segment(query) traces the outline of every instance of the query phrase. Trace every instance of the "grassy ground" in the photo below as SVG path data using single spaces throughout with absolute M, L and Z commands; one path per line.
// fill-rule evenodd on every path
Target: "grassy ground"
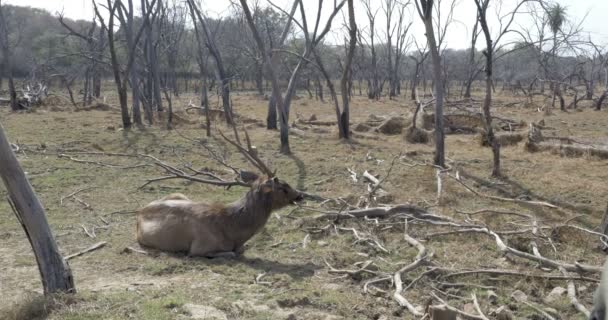
M 225 154 L 230 163 L 246 167 L 240 156 L 221 141 L 205 138 L 199 117 L 180 112 L 194 96 L 185 96 L 174 102 L 180 115 L 193 121 L 178 121 L 177 130 L 168 131 L 162 125 L 126 131 L 119 129 L 120 114 L 114 110 L 73 111 L 68 106 L 44 107 L 32 113 L 0 112 L 0 120 L 11 140 L 25 147 L 17 156 L 47 211 L 48 218 L 62 254 L 74 253 L 100 241 L 108 241 L 108 246 L 70 261 L 78 294 L 42 299 L 39 276 L 29 243 L 6 202 L 0 202 L 0 317 L 26 319 L 42 315 L 51 319 L 188 319 L 201 310 L 218 313 L 230 319 L 410 319 L 410 315 L 393 301 L 390 282 L 378 283 L 378 289 L 364 294 L 362 285 L 374 276 L 366 273 L 348 276 L 328 272 L 327 263 L 338 269 L 357 269 L 356 262 L 373 260 L 375 270 L 392 273 L 413 260 L 418 252 L 403 240 L 404 225 L 399 221 L 318 221 L 310 219 L 316 212 L 289 208 L 275 214 L 262 232 L 249 241 L 245 255 L 237 259 L 197 259 L 176 255 L 144 255 L 123 252 L 126 247 L 136 247 L 134 211 L 148 202 L 175 191 L 201 201 L 232 201 L 244 194 L 244 188 L 225 189 L 175 180 L 163 181 L 139 188 L 149 178 L 162 176 L 162 171 L 138 158 L 75 154 L 84 151 L 150 154 L 175 165 L 191 163 L 194 168 L 220 168 L 199 144 L 201 139 Z M 365 169 L 384 177 L 394 156 L 402 152 L 408 157 L 397 161 L 383 187 L 397 204 L 407 202 L 427 207 L 434 212 L 462 221 L 467 217 L 457 212 L 490 208 L 534 214 L 543 226 L 554 226 L 580 214 L 575 223 L 590 229 L 598 225 L 608 198 L 608 162 L 587 158 L 565 158 L 549 153 L 527 153 L 522 144 L 502 149 L 504 180 L 489 179 L 491 150 L 481 147 L 475 135 L 450 135 L 447 139 L 447 156 L 453 165 L 472 177 L 465 181 L 484 193 L 522 199 L 545 200 L 566 208 L 566 213 L 546 208 L 494 201 L 477 197 L 453 181 L 446 180 L 443 199 L 435 206 L 436 184 L 435 169 L 410 164 L 432 160 L 432 146 L 407 144 L 402 135 L 388 136 L 372 133 L 378 140 L 358 138 L 352 143 L 339 142 L 333 126 L 330 133 L 291 137 L 293 156 L 279 155 L 278 134 L 250 124 L 250 135 L 271 167 L 278 169 L 278 175 L 300 189 L 332 198 L 356 199 L 366 193 L 366 184 L 351 182 L 347 167 L 361 174 Z M 456 307 L 465 308 L 471 293 L 476 293 L 486 314 L 504 304 L 518 318 L 540 319 L 538 311 L 508 298 L 515 289 L 527 293 L 529 301 L 556 312 L 564 319 L 582 319 L 565 296 L 549 303 L 542 300 L 556 286 L 566 287 L 565 281 L 550 281 L 519 277 L 468 276 L 452 281 L 493 287 L 499 298 L 493 305 L 487 297 L 487 290 L 472 286 L 434 291 Z M 431 260 L 438 266 L 454 269 L 496 268 L 542 273 L 531 261 L 502 256 L 491 239 L 484 235 L 463 234 L 432 237 L 422 243 L 435 254 Z M 554 112 L 550 115 L 520 106 L 494 108 L 499 115 L 529 122 L 544 119 L 555 136 L 567 135 L 606 143 L 607 111 Z M 571 228 L 543 229 L 545 236 L 538 239 L 542 254 L 556 260 L 600 265 L 605 260 L 597 238 Z M 369 115 L 410 115 L 414 105 L 405 99 L 372 101 L 356 96 L 352 108 L 353 123 L 363 122 Z M 302 98 L 294 101 L 292 113 L 307 118 L 314 113 L 321 120 L 334 120 L 332 104 Z M 265 119 L 265 100 L 246 94 L 234 94 L 234 109 L 241 115 L 260 120 Z M 476 215 L 475 222 L 484 223 L 496 230 L 514 230 L 529 227 L 529 221 L 506 215 Z M 440 281 L 424 278 L 404 294 L 414 305 L 424 305 Z M 429 233 L 451 229 L 410 223 L 407 234 L 422 241 Z M 332 226 L 354 228 L 384 245 L 389 254 L 354 238 L 353 233 Z M 595 283 L 577 282 L 579 301 L 590 307 Z M 511 246 L 529 252 L 530 233 L 505 236 Z M 422 268 L 403 276 L 405 286 L 426 270 Z M 499 102 L 506 103 L 517 98 L 499 95 Z M 94 230 L 95 239 L 88 236 L 83 229 Z M 82 163 L 58 155 L 69 154 Z M 83 188 L 75 197 L 62 198 Z M 7 194 L 0 186 L 0 197 Z

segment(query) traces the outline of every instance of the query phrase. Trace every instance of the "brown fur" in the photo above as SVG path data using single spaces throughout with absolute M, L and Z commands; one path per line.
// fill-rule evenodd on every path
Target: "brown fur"
M 210 257 L 222 255 L 232 255 L 242 252 L 244 243 L 248 240 L 264 226 L 271 212 L 286 206 L 302 199 L 301 194 L 277 178 L 256 181 L 244 197 L 230 204 L 195 202 L 190 200 L 182 194 L 172 194 L 149 204 L 137 212 L 137 240 L 141 245 L 164 251 L 175 252 L 186 252 L 191 256 L 205 256 Z

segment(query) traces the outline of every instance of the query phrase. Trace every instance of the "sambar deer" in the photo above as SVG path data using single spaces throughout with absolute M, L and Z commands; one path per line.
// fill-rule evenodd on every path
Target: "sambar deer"
M 188 256 L 220 257 L 233 257 L 243 252 L 245 242 L 255 235 L 266 223 L 272 211 L 282 208 L 290 204 L 303 200 L 303 194 L 290 187 L 286 182 L 279 180 L 257 156 L 257 150 L 252 145 L 246 131 L 248 150 L 219 133 L 232 144 L 258 169 L 265 175 L 260 177 L 256 174 L 249 172 L 245 175 L 241 172 L 238 185 L 249 185 L 250 189 L 241 199 L 229 204 L 198 202 L 193 201 L 181 194 L 173 194 L 159 200 L 154 201 L 137 212 L 137 241 L 143 246 L 170 252 L 187 252 Z

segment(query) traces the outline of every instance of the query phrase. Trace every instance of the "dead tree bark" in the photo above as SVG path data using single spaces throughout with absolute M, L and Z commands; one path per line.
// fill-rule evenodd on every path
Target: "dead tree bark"
M 34 252 L 40 273 L 45 295 L 60 292 L 75 293 L 73 278 L 68 264 L 60 254 L 47 221 L 44 208 L 35 194 L 28 180 L 18 162 L 5 135 L 3 128 L 0 123 L 0 174 L 7 190 L 10 201 L 31 245 Z

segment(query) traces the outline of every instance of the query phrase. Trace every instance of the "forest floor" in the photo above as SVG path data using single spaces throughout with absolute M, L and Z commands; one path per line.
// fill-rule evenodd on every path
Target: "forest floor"
M 584 319 L 564 293 L 550 294 L 555 287 L 567 288 L 567 281 L 534 277 L 526 275 L 562 275 L 558 270 L 547 270 L 534 261 L 501 253 L 493 238 L 484 233 L 436 234 L 462 229 L 400 219 L 314 219 L 320 213 L 304 208 L 289 207 L 272 215 L 264 230 L 249 241 L 244 255 L 235 259 L 207 259 L 165 254 L 144 255 L 125 248 L 139 248 L 135 239 L 135 211 L 152 200 L 178 191 L 195 200 L 227 202 L 237 199 L 247 190 L 237 187 L 226 189 L 182 180 L 164 180 L 141 187 L 148 179 L 162 176 L 164 172 L 144 158 L 113 156 L 109 153 L 149 154 L 178 167 L 188 162 L 194 168 L 222 168 L 210 158 L 201 141 L 224 154 L 229 163 L 249 169 L 241 156 L 220 139 L 204 137 L 203 117 L 182 112 L 188 101 L 197 97 L 185 95 L 173 102 L 179 118 L 174 131 L 159 124 L 141 129 L 121 130 L 118 110 L 75 111 L 69 105 L 39 107 L 35 112 L 12 113 L 2 107 L 0 120 L 10 140 L 21 148 L 17 155 L 44 207 L 62 255 L 70 254 L 102 241 L 108 243 L 102 248 L 69 260 L 78 294 L 43 299 L 39 274 L 28 240 L 6 201 L 0 202 L 0 318 L 97 319 L 419 319 L 395 302 L 392 277 L 363 290 L 367 281 L 389 275 L 415 260 L 418 251 L 404 240 L 404 231 L 431 251 L 430 263 L 402 275 L 404 287 L 417 281 L 402 293 L 415 306 L 424 307 L 434 294 L 459 309 L 475 314 L 471 297 L 475 294 L 486 316 L 502 307 L 519 319 L 543 319 L 543 311 L 559 319 Z M 532 254 L 530 243 L 536 241 L 543 256 L 557 261 L 600 266 L 606 259 L 598 236 L 563 225 L 567 224 L 595 230 L 600 223 L 608 200 L 608 161 L 589 157 L 565 157 L 549 152 L 529 153 L 524 147 L 525 141 L 501 149 L 503 179 L 491 179 L 491 149 L 480 146 L 478 134 L 448 134 L 446 148 L 453 175 L 457 172 L 466 185 L 483 194 L 522 201 L 502 201 L 476 195 L 455 180 L 444 176 L 442 197 L 438 202 L 436 170 L 432 167 L 433 145 L 407 143 L 402 135 L 358 134 L 352 143 L 339 142 L 335 126 L 323 126 L 290 137 L 293 156 L 280 155 L 278 134 L 243 118 L 265 120 L 266 100 L 249 94 L 234 93 L 234 110 L 248 123 L 248 130 L 263 159 L 279 171 L 277 175 L 299 189 L 329 198 L 341 198 L 353 204 L 368 192 L 361 174 L 366 170 L 384 179 L 381 186 L 390 196 L 381 200 L 390 204 L 410 203 L 463 224 L 484 225 L 500 234 L 510 247 Z M 531 122 L 545 119 L 545 135 L 567 136 L 608 145 L 608 111 L 595 111 L 583 105 L 578 111 L 540 113 L 535 105 L 505 105 L 525 98 L 498 94 L 493 112 L 502 117 Z M 394 100 L 369 101 L 364 97 L 354 97 L 350 116 L 354 125 L 365 121 L 371 114 L 411 116 L 415 105 L 404 97 Z M 293 102 L 291 118 L 317 116 L 319 120 L 334 121 L 335 114 L 331 100 L 324 103 L 303 97 Z M 577 299 L 590 309 L 598 273 L 586 273 L 592 279 L 575 281 Z M 512 270 L 516 275 L 483 274 L 453 275 L 456 271 L 481 269 Z M 358 270 L 364 262 L 368 271 L 345 273 L 329 269 Z M 556 209 L 529 203 L 542 200 L 560 208 Z M 541 227 L 537 235 L 531 233 L 532 219 Z M 503 212 L 470 214 L 483 208 Z M 359 181 L 354 183 L 347 168 L 357 173 Z M 229 131 L 219 119 L 213 126 Z M 358 241 L 351 228 L 368 241 Z M 6 198 L 6 191 L 0 185 L 0 199 Z M 308 201 L 305 205 L 318 208 L 320 204 Z M 448 271 L 429 272 L 438 267 Z

